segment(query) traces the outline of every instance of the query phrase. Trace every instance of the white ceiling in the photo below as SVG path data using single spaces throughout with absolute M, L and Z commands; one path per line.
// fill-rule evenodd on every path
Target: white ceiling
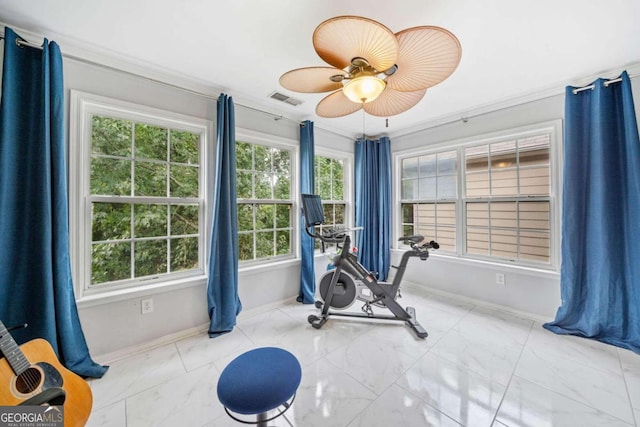
M 618 73 L 626 67 L 640 63 L 640 0 L 340 0 L 252 0 L 217 1 L 209 0 L 30 0 L 26 1 L 0 0 L 0 21 L 59 42 L 64 53 L 66 43 L 87 47 L 105 56 L 129 60 L 133 63 L 148 65 L 150 70 L 160 70 L 231 95 L 236 102 L 270 111 L 296 120 L 311 119 L 318 126 L 348 135 L 362 134 L 364 125 L 367 135 L 398 134 L 447 119 L 464 116 L 488 106 L 550 90 L 560 93 L 566 84 L 586 84 L 585 79 L 605 73 Z M 395 32 L 413 26 L 434 25 L 446 28 L 457 36 L 462 46 L 462 59 L 458 68 L 449 79 L 427 91 L 425 98 L 411 110 L 389 118 L 389 127 L 385 128 L 385 119 L 363 115 L 362 111 L 338 119 L 322 119 L 314 114 L 316 104 L 326 94 L 300 94 L 286 90 L 278 85 L 279 75 L 294 68 L 326 65 L 315 53 L 311 40 L 314 29 L 323 20 L 340 15 L 360 15 L 379 21 Z M 295 108 L 267 98 L 275 89 L 305 102 Z

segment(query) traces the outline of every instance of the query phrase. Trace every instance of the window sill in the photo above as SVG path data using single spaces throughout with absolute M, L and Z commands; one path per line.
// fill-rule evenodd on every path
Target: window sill
M 508 273 L 522 274 L 537 277 L 553 279 L 560 279 L 560 273 L 551 267 L 547 269 L 543 268 L 538 268 L 530 266 L 516 265 L 498 262 L 459 257 L 454 255 L 441 254 L 434 252 L 430 252 L 429 256 L 433 261 L 438 262 L 454 264 L 459 264 L 476 266 L 483 269 Z M 392 249 L 400 255 L 406 251 L 401 249 Z
M 256 264 L 244 266 L 239 266 L 239 277 L 247 274 L 253 274 L 261 272 L 267 269 L 272 270 L 288 268 L 295 265 L 300 263 L 300 258 L 286 258 L 288 259 L 275 260 L 271 262 L 267 262 Z
M 197 276 L 158 283 L 128 288 L 109 291 L 104 291 L 88 295 L 84 295 L 76 301 L 78 308 L 84 308 L 139 298 L 196 286 L 207 286 L 207 279 L 205 276 Z

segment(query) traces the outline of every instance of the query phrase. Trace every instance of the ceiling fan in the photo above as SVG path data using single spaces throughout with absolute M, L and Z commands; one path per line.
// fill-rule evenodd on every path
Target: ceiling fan
M 413 107 L 424 97 L 426 90 L 449 77 L 460 63 L 461 47 L 457 38 L 447 30 L 437 26 L 421 26 L 405 29 L 395 34 L 385 26 L 371 19 L 355 16 L 340 16 L 323 21 L 313 32 L 313 45 L 319 56 L 332 67 L 308 67 L 291 70 L 281 76 L 279 82 L 285 88 L 296 92 L 311 93 L 332 92 L 318 103 L 315 111 L 319 116 L 329 118 L 341 117 L 362 109 L 374 116 L 387 117 L 399 114 Z

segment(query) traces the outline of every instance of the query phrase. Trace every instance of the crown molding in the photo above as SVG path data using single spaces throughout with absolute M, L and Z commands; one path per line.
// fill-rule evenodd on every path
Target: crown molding
M 22 28 L 0 20 L 0 27 L 9 27 L 26 40 L 35 44 L 42 44 L 45 37 L 41 34 L 46 32 L 48 41 L 54 41 L 59 45 L 64 59 L 126 73 L 167 85 L 172 86 L 216 99 L 224 89 L 179 73 L 169 71 L 162 67 L 92 44 L 88 43 L 48 30 L 35 30 L 43 33 L 39 33 Z
M 430 120 L 418 123 L 411 127 L 391 135 L 391 137 L 400 137 L 416 133 L 422 131 L 484 115 L 494 112 L 557 96 L 564 95 L 567 86 L 582 87 L 590 84 L 598 78 L 617 78 L 622 72 L 626 70 L 632 79 L 640 77 L 640 62 L 637 62 L 603 71 L 595 75 L 591 75 L 569 81 L 561 81 L 538 90 L 530 91 L 518 96 L 506 98 L 496 102 L 480 105 L 474 108 L 449 114 Z

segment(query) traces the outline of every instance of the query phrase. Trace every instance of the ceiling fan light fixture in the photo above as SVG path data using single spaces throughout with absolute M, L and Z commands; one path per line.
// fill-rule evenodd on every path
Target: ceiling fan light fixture
M 424 97 L 426 90 L 448 78 L 459 65 L 461 57 L 461 46 L 459 41 L 449 30 L 434 26 L 416 26 L 394 33 L 384 25 L 367 18 L 355 16 L 340 16 L 326 20 L 317 26 L 313 34 L 313 45 L 316 52 L 330 67 L 309 67 L 289 71 L 281 76 L 279 84 L 290 90 L 307 93 L 333 92 L 321 100 L 316 107 L 316 115 L 329 118 L 341 117 L 362 109 L 369 114 L 380 117 L 387 117 L 399 114 L 413 107 Z
M 371 75 L 366 75 L 343 81 L 344 83 L 343 92 L 348 99 L 355 103 L 366 103 L 374 101 L 384 90 L 386 86 L 386 82 L 378 77 Z

